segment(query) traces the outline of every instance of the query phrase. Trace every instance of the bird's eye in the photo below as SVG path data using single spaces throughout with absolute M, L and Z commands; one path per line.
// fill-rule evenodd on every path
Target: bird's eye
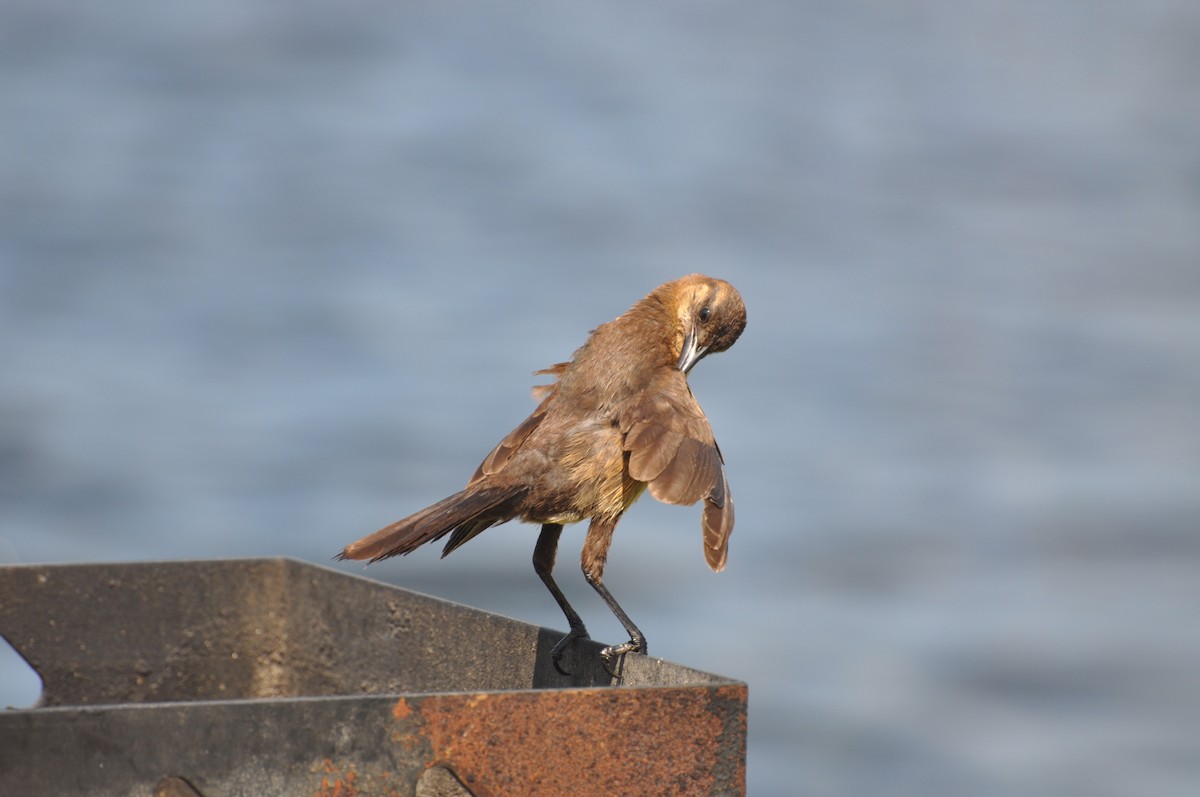
M 706 305 L 700 309 L 698 316 L 700 323 L 707 323 L 711 316 L 711 310 L 710 306 Z

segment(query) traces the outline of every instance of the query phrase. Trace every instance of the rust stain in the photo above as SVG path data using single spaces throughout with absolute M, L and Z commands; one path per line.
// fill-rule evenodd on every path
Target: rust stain
M 401 797 L 401 795 L 412 795 L 412 786 L 396 779 L 390 771 L 360 773 L 352 767 L 339 768 L 327 759 L 319 769 L 323 771 L 320 784 L 313 793 L 313 797 Z
M 356 797 L 359 793 L 354 786 L 353 777 L 347 780 L 337 779 L 331 780 L 327 777 L 322 779 L 321 787 L 316 793 L 316 797 Z
M 412 795 L 411 785 L 407 787 L 393 779 L 393 773 L 386 771 L 361 774 L 352 766 L 338 767 L 327 759 L 320 768 L 324 773 L 316 790 L 312 793 L 313 797 L 399 797 L 403 794 Z
M 422 719 L 407 699 L 401 698 L 394 705 L 392 709 L 393 716 L 397 723 L 391 734 L 392 742 L 403 748 L 407 756 L 416 755 L 426 743 L 422 730 Z
M 408 708 L 419 715 L 419 726 L 410 729 L 429 740 L 434 758 L 429 764 L 449 767 L 478 796 L 560 794 L 636 794 L 683 795 L 744 792 L 744 686 L 706 690 L 615 689 L 476 695 L 431 695 L 414 701 Z M 740 735 L 731 748 L 728 744 L 730 734 Z
M 357 774 L 353 767 L 344 769 L 336 766 L 330 759 L 324 759 L 323 766 L 325 774 L 322 778 L 320 786 L 314 797 L 360 797 L 363 793 L 356 788 Z

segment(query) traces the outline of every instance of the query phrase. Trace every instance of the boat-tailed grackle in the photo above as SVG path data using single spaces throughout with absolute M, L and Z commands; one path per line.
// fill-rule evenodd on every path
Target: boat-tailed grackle
M 463 490 L 345 547 L 337 558 L 375 561 L 401 554 L 450 534 L 443 557 L 491 526 L 517 518 L 543 526 L 533 554 L 534 568 L 566 616 L 571 631 L 552 649 L 552 661 L 561 672 L 561 654 L 573 640 L 589 637 L 584 624 L 551 576 L 563 525 L 590 519 L 581 557 L 583 574 L 630 634 L 629 642 L 602 650 L 607 667 L 624 652 L 647 652 L 646 639 L 604 585 L 602 577 L 613 532 L 622 515 L 646 489 L 661 502 L 690 505 L 704 499 L 702 522 L 704 556 L 714 572 L 724 569 L 735 514 L 722 458 L 709 423 L 686 382 L 690 369 L 704 356 L 730 348 L 746 326 L 746 310 L 739 292 L 726 281 L 695 274 L 659 286 L 620 317 L 595 329 L 570 360 L 536 373 L 554 377 L 553 383 L 533 389 L 539 406 L 489 453 Z

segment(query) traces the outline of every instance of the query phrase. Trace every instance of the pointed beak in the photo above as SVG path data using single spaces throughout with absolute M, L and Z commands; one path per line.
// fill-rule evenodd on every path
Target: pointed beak
M 707 348 L 698 346 L 698 337 L 693 327 L 686 336 L 683 345 L 683 349 L 677 364 L 678 369 L 687 374 L 690 370 L 707 352 Z

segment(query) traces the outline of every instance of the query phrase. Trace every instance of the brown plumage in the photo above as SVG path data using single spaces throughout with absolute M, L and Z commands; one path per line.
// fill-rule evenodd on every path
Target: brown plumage
M 462 491 L 347 546 L 337 558 L 378 560 L 409 552 L 448 535 L 443 557 L 488 527 L 514 519 L 543 524 L 534 555 L 534 567 L 566 615 L 572 631 L 552 651 L 556 668 L 567 645 L 588 632 L 550 576 L 562 525 L 591 519 L 581 556 L 585 577 L 630 633 L 630 642 L 603 650 L 606 661 L 631 650 L 646 653 L 646 640 L 603 585 L 602 575 L 613 530 L 624 511 L 648 488 L 652 497 L 670 504 L 692 504 L 704 499 L 702 525 L 705 560 L 715 572 L 724 569 L 734 519 L 733 504 L 721 455 L 708 422 L 687 383 L 687 372 L 701 357 L 730 348 L 746 326 L 746 311 L 739 293 L 728 282 L 693 274 L 660 286 L 618 318 L 595 329 L 571 360 L 538 372 L 555 378 L 555 382 L 534 389 L 540 405 L 490 452 Z

